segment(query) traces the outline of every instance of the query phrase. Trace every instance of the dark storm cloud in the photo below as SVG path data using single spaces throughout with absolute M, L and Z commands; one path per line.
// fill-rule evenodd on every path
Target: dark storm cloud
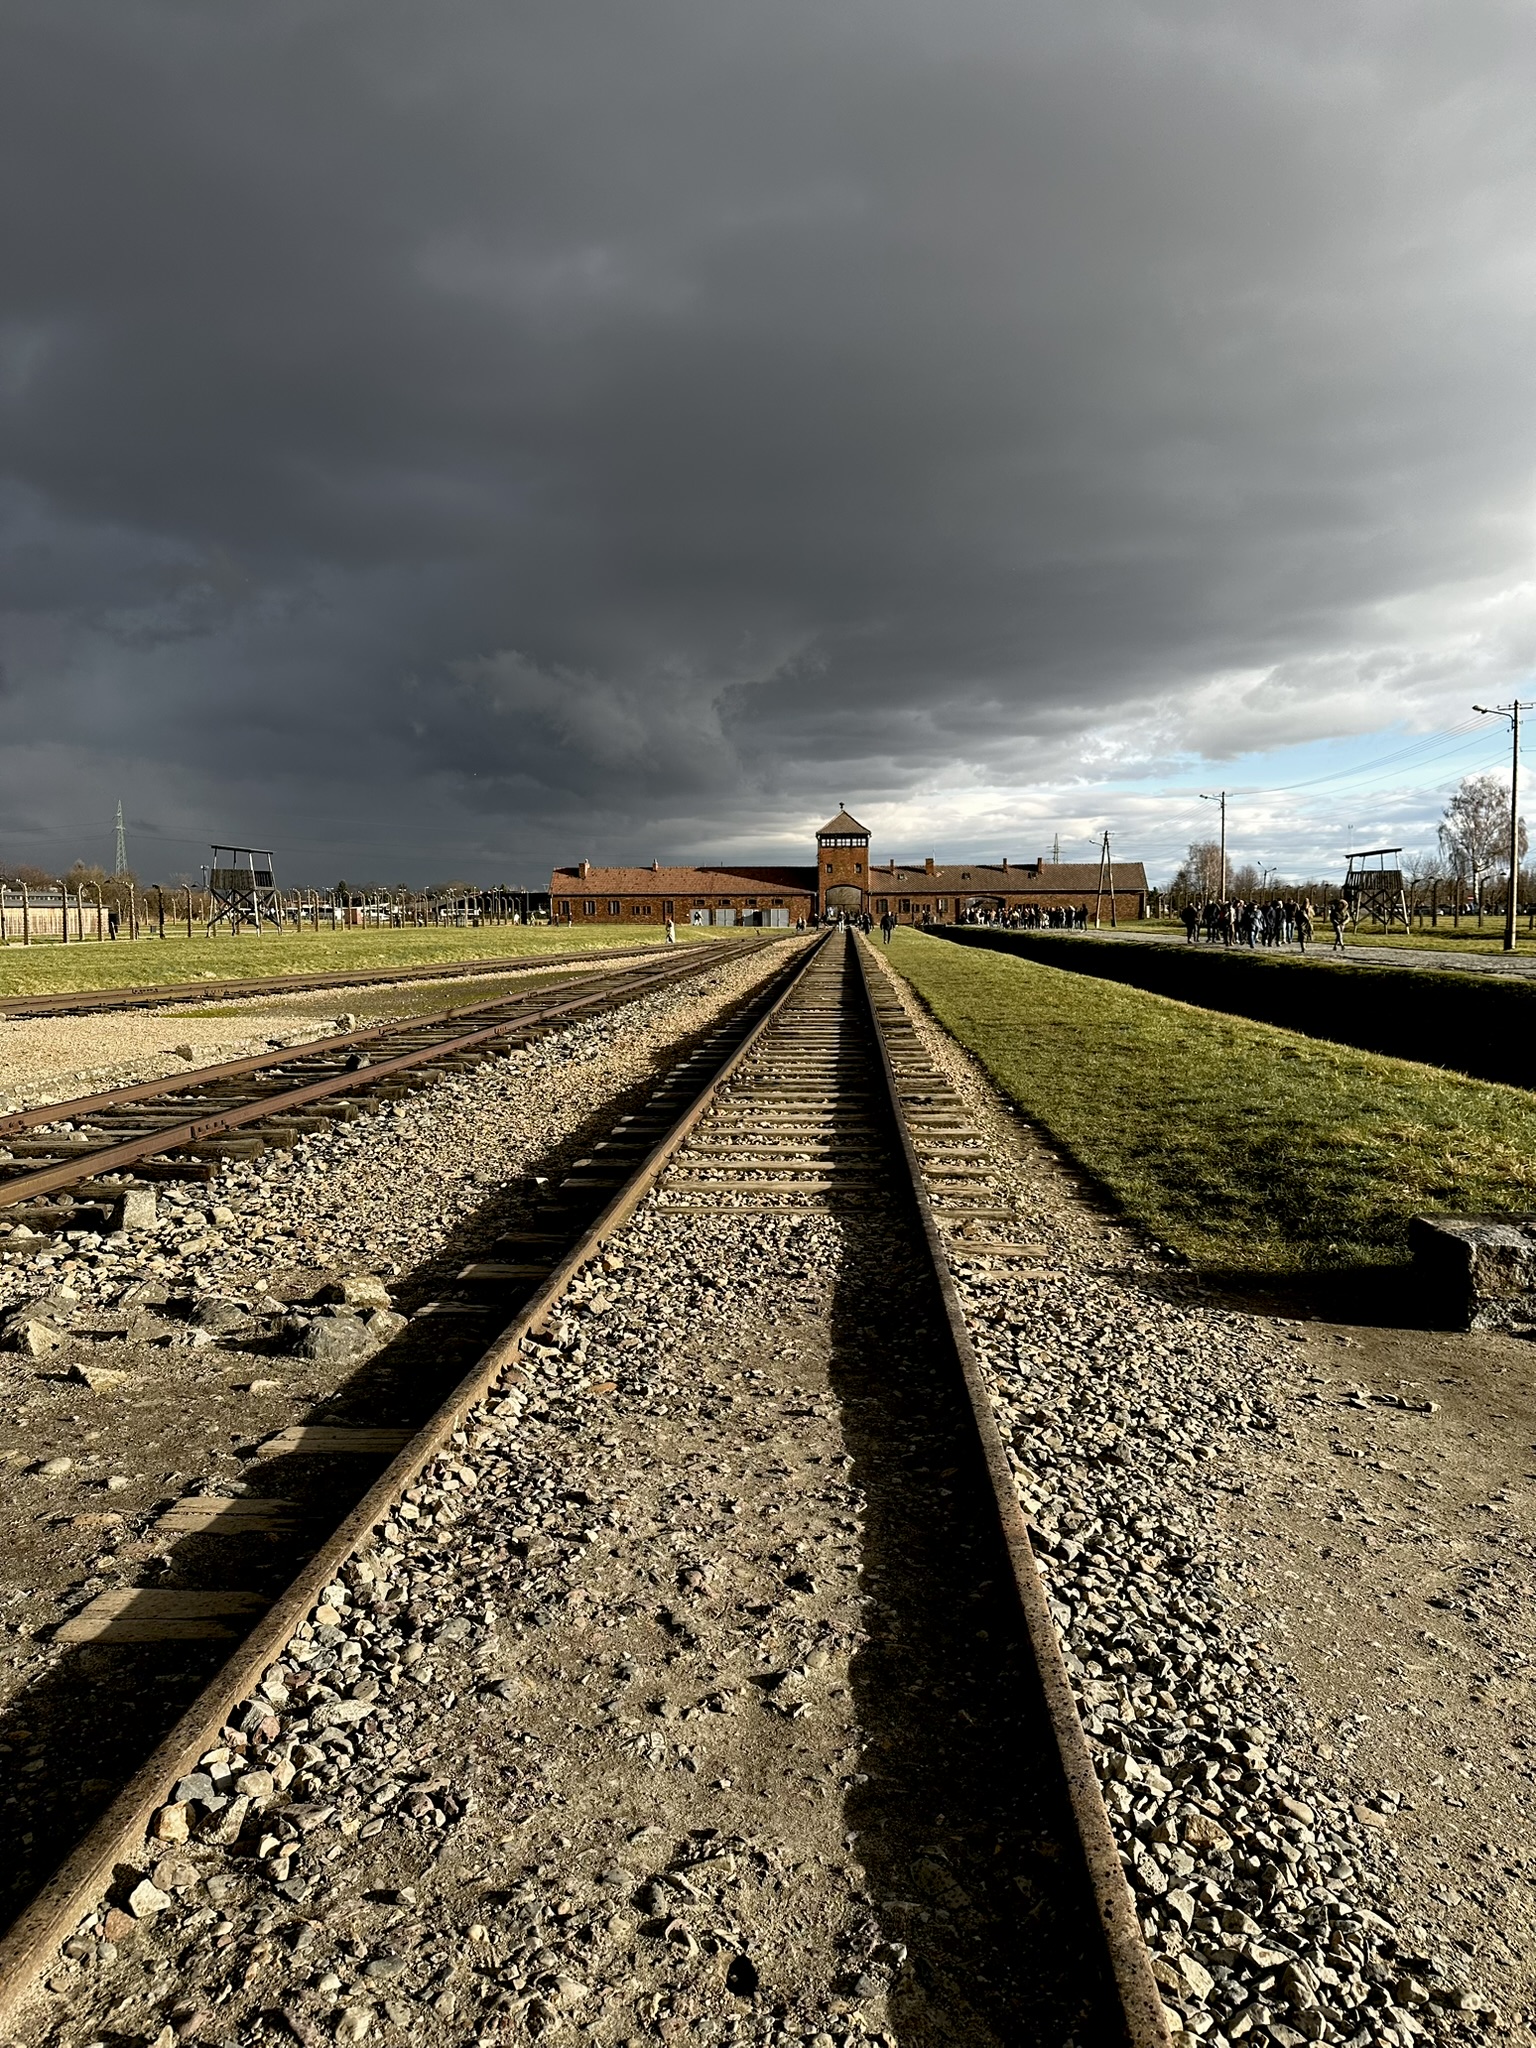
M 217 829 L 275 840 L 306 868 L 504 872 L 576 851 L 641 856 L 762 842 L 846 794 L 897 817 L 934 777 L 1007 792 L 1090 765 L 1197 744 L 1214 753 L 1410 715 L 1469 666 L 1496 680 L 1531 654 L 1524 578 L 1533 415 L 1531 19 L 1515 7 L 1315 5 L 704 4 L 196 4 L 32 2 L 10 8 L 0 138 L 10 217 L 0 281 L 7 749 L 0 854 L 29 858 L 22 810 L 71 852 L 120 794 L 160 823 L 166 863 Z

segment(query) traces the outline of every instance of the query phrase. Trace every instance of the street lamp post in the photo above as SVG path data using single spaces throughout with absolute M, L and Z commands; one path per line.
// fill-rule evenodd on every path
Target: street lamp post
M 1518 788 L 1520 718 L 1521 711 L 1536 708 L 1536 703 L 1517 700 L 1508 705 L 1497 707 L 1472 706 L 1480 715 L 1506 716 L 1511 724 L 1512 748 L 1508 854 L 1509 867 L 1503 950 L 1512 954 L 1517 948 L 1517 903 L 1519 868 L 1519 833 Z
M 1220 809 L 1220 838 L 1218 900 L 1225 901 L 1227 892 L 1226 859 L 1226 808 L 1228 792 L 1224 790 L 1214 794 L 1201 793 L 1201 800 L 1218 802 Z

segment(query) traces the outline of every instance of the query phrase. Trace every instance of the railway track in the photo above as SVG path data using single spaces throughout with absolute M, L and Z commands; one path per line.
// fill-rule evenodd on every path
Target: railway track
M 0 1207 L 15 1222 L 45 1231 L 133 1221 L 135 1190 L 129 1179 L 212 1177 L 221 1161 L 292 1144 L 297 1137 L 448 1070 L 492 1058 L 544 1031 L 709 970 L 715 962 L 671 954 L 658 959 L 653 950 L 644 960 L 610 973 L 584 974 L 522 994 L 510 993 L 464 1007 L 311 1040 L 300 1047 L 251 1056 L 175 1076 L 0 1115 Z M 67 1207 L 46 1204 L 70 1190 Z M 141 1195 L 141 1214 L 153 1203 Z
M 0 998 L 0 1017 L 36 1018 L 247 999 L 272 994 L 285 996 L 334 988 L 379 987 L 414 983 L 483 978 L 634 957 L 637 951 L 654 955 L 655 947 L 617 949 L 599 954 L 591 950 L 549 955 L 531 954 L 448 962 L 402 969 L 358 969 L 311 975 L 301 973 L 268 977 L 133 985 L 122 988 L 40 993 Z
M 354 1446 L 386 1466 L 269 1604 L 196 1701 L 0 1942 L 0 2018 L 27 2043 L 130 2039 L 365 2038 L 376 2027 L 439 2041 L 510 2040 L 574 2025 L 587 2038 L 1165 2042 L 1164 2020 L 948 1265 L 952 1242 L 1010 1253 L 980 1142 L 855 942 L 836 934 L 793 959 L 756 1013 L 724 1022 L 575 1165 L 530 1224 L 457 1274 L 459 1304 L 510 1318 L 442 1405 L 407 1441 Z M 174 1631 L 174 1601 L 151 1593 L 78 1618 L 75 1640 L 105 1644 Z M 271 1473 L 345 1452 L 298 1429 L 271 1450 Z M 183 1635 L 217 1608 L 184 1601 Z

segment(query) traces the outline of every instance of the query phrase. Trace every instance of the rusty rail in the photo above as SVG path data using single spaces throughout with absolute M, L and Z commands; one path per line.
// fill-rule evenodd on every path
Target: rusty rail
M 0 1139 L 21 1130 L 74 1121 L 103 1109 L 176 1098 L 220 1082 L 379 1044 L 393 1034 L 447 1027 L 443 1035 L 393 1057 L 370 1061 L 224 1109 L 197 1111 L 193 1105 L 182 1122 L 88 1150 L 80 1150 L 58 1163 L 0 1179 L 0 1208 L 11 1207 L 248 1126 L 277 1120 L 319 1101 L 373 1087 L 378 1082 L 526 1028 L 600 1005 L 618 992 L 643 993 L 707 970 L 715 962 L 682 962 L 674 956 L 654 972 L 632 970 L 628 976 L 572 979 L 580 993 L 563 1002 L 539 1006 L 538 996 L 503 997 L 433 1018 L 404 1020 L 382 1027 L 307 1042 L 301 1046 L 177 1075 L 171 1080 L 136 1085 L 0 1118 Z M 453 1030 L 454 1023 L 489 1009 L 501 1011 L 495 1021 L 466 1030 Z
M 0 1017 L 27 1018 L 173 1005 L 194 1001 L 242 999 L 267 994 L 315 992 L 331 988 L 360 988 L 439 980 L 470 979 L 654 954 L 658 945 L 641 948 L 627 947 L 546 955 L 523 954 L 395 969 L 357 969 L 317 975 L 299 974 L 250 979 L 137 985 L 116 989 L 45 992 L 0 998 Z
M 972 1417 L 1062 1773 L 1124 2025 L 1123 2048 L 1166 2048 L 1169 2040 L 1163 2005 L 1095 1772 L 1002 1439 L 994 1414 L 904 1109 L 902 1092 L 874 991 L 866 942 L 855 940 L 861 980 L 882 1065 L 892 1118 L 908 1171 L 924 1240 L 943 1302 L 948 1337 Z

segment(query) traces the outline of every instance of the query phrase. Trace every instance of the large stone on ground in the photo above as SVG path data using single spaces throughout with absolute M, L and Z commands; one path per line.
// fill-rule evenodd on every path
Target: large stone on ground
M 376 1347 L 377 1341 L 369 1328 L 359 1317 L 348 1314 L 321 1316 L 309 1324 L 294 1346 L 295 1355 L 315 1363 L 340 1364 L 361 1357 Z
M 1536 1217 L 1413 1217 L 1408 1228 L 1415 1269 L 1436 1318 L 1453 1327 L 1471 1330 L 1503 1329 L 1536 1323 Z
M 110 1210 L 108 1221 L 109 1232 L 118 1233 L 153 1228 L 157 1220 L 156 1192 L 151 1185 L 134 1185 L 124 1189 Z
M 348 1307 L 388 1309 L 392 1306 L 390 1293 L 383 1280 L 373 1275 L 344 1276 L 325 1286 L 318 1297 L 321 1301 L 342 1304 Z
M 8 1348 L 34 1358 L 43 1357 L 59 1349 L 64 1341 L 63 1336 L 49 1324 L 35 1315 L 23 1314 L 11 1319 L 5 1326 L 5 1343 Z

